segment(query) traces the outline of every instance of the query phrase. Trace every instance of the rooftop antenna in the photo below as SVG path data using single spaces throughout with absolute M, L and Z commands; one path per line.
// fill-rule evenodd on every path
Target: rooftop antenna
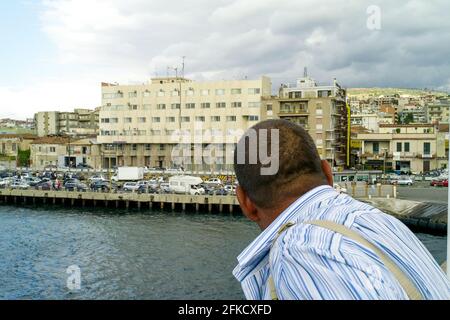
M 182 59 L 182 76 L 184 79 L 185 75 L 185 60 L 186 56 L 183 56 Z
M 304 67 L 304 76 L 305 78 L 308 77 L 308 72 L 307 67 Z

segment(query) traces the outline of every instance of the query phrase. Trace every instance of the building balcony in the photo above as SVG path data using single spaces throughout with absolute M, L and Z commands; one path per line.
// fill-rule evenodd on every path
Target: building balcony
M 308 116 L 309 114 L 308 110 L 306 109 L 300 109 L 296 110 L 280 110 L 279 112 L 279 116 Z
M 422 159 L 432 159 L 436 158 L 437 155 L 435 154 L 423 154 L 419 153 L 418 155 L 417 153 L 417 158 Z

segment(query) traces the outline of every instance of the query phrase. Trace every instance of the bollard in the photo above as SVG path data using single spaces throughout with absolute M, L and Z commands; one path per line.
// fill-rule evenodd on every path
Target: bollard
M 395 185 L 393 185 L 393 196 L 395 200 L 397 197 L 397 186 Z

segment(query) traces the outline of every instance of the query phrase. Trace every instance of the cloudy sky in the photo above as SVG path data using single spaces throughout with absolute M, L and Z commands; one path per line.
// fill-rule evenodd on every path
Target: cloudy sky
M 0 32 L 2 43 L 0 53 L 0 117 L 30 118 L 38 110 L 69 110 L 75 107 L 95 107 L 100 105 L 100 81 L 122 83 L 143 82 L 156 75 L 166 75 L 167 66 L 180 67 L 182 56 L 186 56 L 186 76 L 196 79 L 218 79 L 257 78 L 263 75 L 271 76 L 275 88 L 281 83 L 292 82 L 303 73 L 304 65 L 318 82 L 327 83 L 335 77 L 346 87 L 404 87 L 450 89 L 450 0 L 420 1 L 308 0 L 28 0 L 0 1 Z M 377 11 L 373 9 L 374 4 L 380 9 L 379 21 Z

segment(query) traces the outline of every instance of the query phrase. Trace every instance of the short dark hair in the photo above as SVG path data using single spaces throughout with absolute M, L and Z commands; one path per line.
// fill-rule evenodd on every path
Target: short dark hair
M 285 198 L 299 196 L 316 186 L 326 184 L 327 181 L 322 169 L 321 160 L 314 142 L 310 135 L 300 126 L 292 122 L 284 120 L 268 120 L 259 123 L 250 129 L 241 139 L 236 147 L 234 157 L 234 167 L 236 176 L 239 184 L 247 194 L 250 199 L 258 206 L 262 208 L 272 208 L 277 206 L 281 200 Z M 252 130 L 257 133 L 258 145 L 259 146 L 261 136 L 259 134 L 261 130 L 267 130 L 267 143 L 271 144 L 271 137 L 270 133 L 272 129 L 278 129 L 279 135 L 279 165 L 278 172 L 273 175 L 261 175 L 261 168 L 265 167 L 258 158 L 255 165 L 249 162 L 249 151 L 256 148 L 250 146 L 250 141 L 248 137 L 248 132 Z M 238 159 L 238 155 L 239 150 L 245 150 L 245 157 L 241 154 Z M 245 159 L 245 161 L 237 161 L 239 159 Z M 272 148 L 268 147 L 268 153 Z

